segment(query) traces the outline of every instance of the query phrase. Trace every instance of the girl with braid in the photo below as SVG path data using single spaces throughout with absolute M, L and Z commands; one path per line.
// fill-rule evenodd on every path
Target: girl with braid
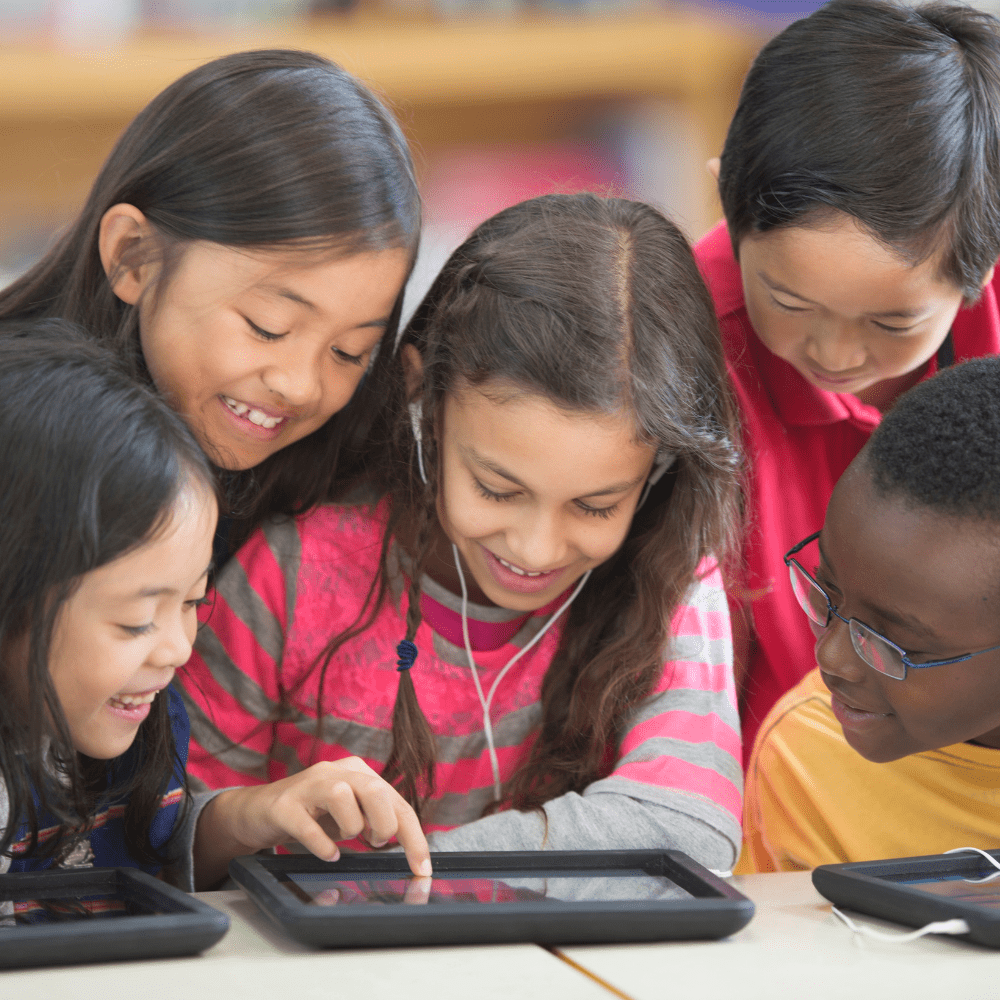
M 738 528 L 735 428 L 712 306 L 687 245 L 676 227 L 648 205 L 587 195 L 550 195 L 509 208 L 480 226 L 449 260 L 409 325 L 386 373 L 365 494 L 293 519 L 267 521 L 219 576 L 218 593 L 183 679 L 194 732 L 188 772 L 202 786 L 254 785 L 299 771 L 316 761 L 358 758 L 388 780 L 417 810 L 433 850 L 678 848 L 713 868 L 730 868 L 739 848 L 742 780 L 727 606 L 720 571 Z

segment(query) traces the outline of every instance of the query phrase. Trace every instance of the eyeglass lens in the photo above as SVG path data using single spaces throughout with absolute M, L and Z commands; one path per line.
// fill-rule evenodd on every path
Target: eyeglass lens
M 850 624 L 850 630 L 853 645 L 860 657 L 877 671 L 897 679 L 904 679 L 906 675 L 906 667 L 897 650 L 887 644 L 880 636 L 858 621 L 852 620 Z
M 879 672 L 898 679 L 906 678 L 906 668 L 897 650 L 887 644 L 880 636 L 858 621 L 852 620 L 850 624 L 850 633 L 854 649 L 867 664 Z M 811 622 L 821 630 L 828 625 L 830 615 L 827 594 L 793 562 L 789 564 L 790 581 L 797 600 Z
M 789 566 L 789 573 L 792 588 L 799 603 L 803 610 L 812 622 L 824 629 L 828 623 L 829 612 L 826 594 L 802 571 L 796 563 L 792 562 Z

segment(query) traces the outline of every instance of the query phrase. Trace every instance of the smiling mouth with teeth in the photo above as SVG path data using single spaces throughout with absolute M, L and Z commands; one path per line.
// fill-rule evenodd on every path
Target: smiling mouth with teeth
M 109 703 L 117 707 L 124 707 L 129 708 L 144 705 L 151 704 L 159 693 L 159 689 L 139 695 L 122 694 L 109 698 Z
M 506 568 L 518 575 L 531 578 L 548 575 L 555 571 L 535 572 L 530 572 L 522 569 L 506 561 L 494 553 L 494 557 Z
M 268 429 L 273 429 L 284 421 L 284 417 L 272 417 L 244 403 L 224 395 L 221 397 L 226 405 L 236 416 L 243 417 L 258 426 Z

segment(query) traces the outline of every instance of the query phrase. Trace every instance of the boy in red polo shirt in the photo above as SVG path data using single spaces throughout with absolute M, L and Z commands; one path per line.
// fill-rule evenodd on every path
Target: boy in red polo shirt
M 744 669 L 742 708 L 745 753 L 748 757 L 757 728 L 775 701 L 815 667 L 814 637 L 792 594 L 782 554 L 821 524 L 833 487 L 896 398 L 912 385 L 955 361 L 1000 352 L 1000 322 L 994 266 L 1000 256 L 1000 21 L 963 6 L 934 3 L 915 8 L 890 0 L 835 0 L 785 30 L 763 49 L 748 74 L 722 155 L 718 178 L 725 219 L 694 250 L 715 301 L 730 371 L 742 415 L 747 482 L 747 534 L 741 575 L 731 589 L 737 655 Z

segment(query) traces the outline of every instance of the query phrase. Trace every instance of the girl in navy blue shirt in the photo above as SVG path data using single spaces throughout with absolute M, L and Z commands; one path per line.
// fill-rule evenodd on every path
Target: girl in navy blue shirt
M 209 886 L 223 877 L 231 857 L 295 839 L 325 859 L 338 856 L 336 841 L 364 834 L 377 844 L 398 836 L 416 874 L 429 874 L 429 855 L 416 816 L 396 791 L 357 760 L 318 765 L 271 785 L 188 796 L 184 779 L 189 727 L 182 701 L 170 687 L 175 670 L 188 660 L 197 627 L 196 609 L 205 599 L 217 514 L 213 473 L 188 427 L 154 392 L 136 383 L 107 350 L 56 320 L 30 325 L 0 340 L 0 871 L 22 871 L 57 866 L 133 866 L 164 875 L 185 888 Z

